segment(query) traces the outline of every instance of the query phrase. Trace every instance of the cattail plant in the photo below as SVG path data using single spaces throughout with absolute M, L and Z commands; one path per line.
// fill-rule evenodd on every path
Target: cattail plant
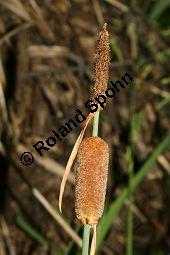
M 72 165 L 77 154 L 75 194 L 75 212 L 78 219 L 84 226 L 83 244 L 82 255 L 89 255 L 89 243 L 90 229 L 93 228 L 93 233 L 90 254 L 95 254 L 96 238 L 96 227 L 103 212 L 105 199 L 109 159 L 109 149 L 107 143 L 98 136 L 99 113 L 101 109 L 99 106 L 97 113 L 90 113 L 78 138 L 75 144 L 67 164 L 64 176 L 63 177 L 60 189 L 59 202 L 59 207 L 61 212 L 62 198 L 66 181 Z M 109 58 L 109 36 L 105 23 L 99 35 L 95 57 L 95 74 L 91 91 L 91 99 L 103 94 L 107 88 L 108 80 Z M 88 125 L 94 117 L 93 128 L 93 136 L 87 138 L 82 141 L 86 129 Z
M 109 55 L 109 34 L 106 28 L 106 23 L 105 23 L 102 30 L 99 34 L 95 56 L 95 73 L 92 86 L 91 93 L 91 98 L 94 98 L 100 95 L 101 95 L 105 94 L 105 90 L 106 90 L 108 85 L 109 71 L 109 64 L 110 60 Z
M 104 205 L 107 177 L 108 167 L 109 151 L 107 143 L 102 139 L 98 137 L 92 137 L 85 138 L 81 144 L 78 153 L 77 158 L 76 177 L 75 200 L 75 209 L 77 217 L 82 224 L 97 224 L 99 219 L 101 216 L 103 211 Z
M 105 196 L 106 192 L 106 187 L 108 171 L 109 153 L 109 149 L 107 143 L 102 139 L 98 137 L 92 137 L 89 137 L 82 142 L 79 149 L 77 159 L 76 177 L 75 196 L 75 209 L 76 215 L 79 220 L 82 224 L 88 224 L 92 226 L 94 230 L 94 240 L 95 238 L 96 232 L 95 228 L 98 223 L 99 219 L 102 215 L 104 207 Z

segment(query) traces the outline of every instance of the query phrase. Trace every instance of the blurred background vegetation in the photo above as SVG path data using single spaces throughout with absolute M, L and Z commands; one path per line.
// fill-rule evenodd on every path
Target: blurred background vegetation
M 99 135 L 108 142 L 110 149 L 110 159 L 109 176 L 105 212 L 98 228 L 97 241 L 97 254 L 115 255 L 132 254 L 166 255 L 170 254 L 170 153 L 169 149 L 170 141 L 170 76 L 170 0 L 145 0 L 141 1 L 133 0 L 126 1 L 110 0 L 102 1 L 72 0 L 0 0 L 0 254 L 20 255 L 37 254 L 80 254 L 80 249 L 82 230 L 74 214 L 74 168 L 71 174 L 65 191 L 62 217 L 58 211 L 58 197 L 61 180 L 68 158 L 77 137 L 81 130 L 80 126 L 54 147 L 41 158 L 34 151 L 32 145 L 39 140 L 45 141 L 50 135 L 52 129 L 57 130 L 68 120 L 74 116 L 76 108 L 86 112 L 84 104 L 88 99 L 94 72 L 94 57 L 97 35 L 106 21 L 110 35 L 111 60 L 110 69 L 110 80 L 115 81 L 128 71 L 136 81 L 111 99 L 105 110 L 101 114 Z M 31 166 L 24 167 L 19 160 L 20 156 L 25 151 L 33 152 L 35 159 Z M 85 135 L 91 135 L 90 128 Z

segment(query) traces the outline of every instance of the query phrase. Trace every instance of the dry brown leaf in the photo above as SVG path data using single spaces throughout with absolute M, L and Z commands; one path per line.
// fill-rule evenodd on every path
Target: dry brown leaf
M 95 113 L 90 113 L 88 116 L 84 126 L 78 138 L 77 139 L 70 156 L 68 161 L 67 164 L 63 178 L 61 183 L 59 197 L 59 208 L 62 213 L 61 204 L 62 206 L 62 199 L 66 182 L 71 169 L 73 163 L 82 140 L 84 135 L 84 133 L 88 125 L 92 119 L 94 117 Z

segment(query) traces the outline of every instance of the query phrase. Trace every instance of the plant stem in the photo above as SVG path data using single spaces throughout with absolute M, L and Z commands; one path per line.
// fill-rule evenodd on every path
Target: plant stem
M 94 117 L 93 124 L 93 130 L 92 135 L 94 136 L 98 136 L 98 131 L 99 121 L 99 117 L 100 111 L 97 111 Z
M 127 250 L 126 254 L 129 255 L 133 255 L 133 217 L 132 204 L 133 198 L 131 195 L 131 200 L 129 197 L 129 202 L 128 217 L 128 222 L 127 237 Z
M 91 225 L 87 224 L 84 224 L 83 240 L 82 255 L 88 255 L 89 248 L 89 244 L 90 232 Z M 94 136 L 98 136 L 98 132 L 99 120 L 99 115 L 100 111 L 97 111 L 94 117 L 93 124 L 93 128 L 92 135 Z
M 98 233 L 97 245 L 97 249 L 98 251 L 105 238 L 109 230 L 113 223 L 113 221 L 118 215 L 124 203 L 128 196 L 128 190 L 126 186 L 123 190 L 115 200 L 110 206 L 103 216 L 100 221 L 99 228 L 103 230 Z M 131 191 L 133 192 L 137 189 L 140 184 L 144 179 L 146 175 L 154 164 L 156 163 L 158 156 L 159 156 L 164 152 L 170 148 L 170 134 L 168 134 L 164 139 L 156 148 L 145 162 L 137 172 L 137 173 L 132 180 L 131 186 Z
M 127 150 L 128 172 L 129 176 L 128 187 L 128 198 L 129 202 L 128 209 L 128 218 L 127 235 L 127 247 L 126 254 L 129 255 L 133 255 L 133 213 L 132 209 L 133 203 L 133 192 L 132 188 L 133 174 L 133 165 L 134 165 L 132 152 L 132 148 L 130 147 L 129 146 Z
M 84 224 L 83 240 L 82 255 L 88 255 L 89 247 L 89 243 L 90 231 L 91 225 L 87 224 Z

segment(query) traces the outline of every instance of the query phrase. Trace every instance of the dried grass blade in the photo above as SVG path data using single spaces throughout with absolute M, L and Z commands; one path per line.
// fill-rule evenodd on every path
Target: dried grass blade
M 45 197 L 43 196 L 37 188 L 33 188 L 32 191 L 34 195 L 41 204 L 49 213 L 62 227 L 65 231 L 74 241 L 79 247 L 82 247 L 82 241 L 80 237 L 77 234 L 65 221 L 52 207 Z
M 0 4 L 7 8 L 18 16 L 25 20 L 29 22 L 32 22 L 32 20 L 24 5 L 23 5 L 21 1 L 17 0 L 0 0 Z
M 77 139 L 70 156 L 68 161 L 67 164 L 63 178 L 61 184 L 60 188 L 59 201 L 59 209 L 61 213 L 62 211 L 61 207 L 62 203 L 62 199 L 63 195 L 66 182 L 71 169 L 71 167 L 77 154 L 77 152 L 79 148 L 79 147 L 84 135 L 84 133 L 88 125 L 92 119 L 94 117 L 95 113 L 91 114 L 91 112 L 88 116 L 84 126 L 78 138 Z
M 8 32 L 6 32 L 2 37 L 1 35 L 0 42 L 0 47 L 3 43 L 7 42 L 13 37 L 17 34 L 21 33 L 20 32 L 25 30 L 31 27 L 32 25 L 32 23 L 24 23 L 20 25 Z
M 91 245 L 90 251 L 90 255 L 94 255 L 95 254 L 96 246 L 96 230 L 97 226 L 95 224 L 93 227 L 93 233 Z
M 49 26 L 47 21 L 45 20 L 41 9 L 35 0 L 29 0 L 29 2 L 32 8 L 33 12 L 34 21 L 37 26 L 40 30 L 42 34 L 44 37 L 49 39 L 53 41 L 55 41 L 55 36 L 52 30 L 51 31 L 51 27 Z
M 3 234 L 8 248 L 9 254 L 10 255 L 16 255 L 15 249 L 12 241 L 11 238 L 9 229 L 5 219 L 2 215 L 0 219 L 0 220 L 2 231 Z
M 129 11 L 129 10 L 128 6 L 121 2 L 116 0 L 104 0 L 120 10 L 121 11 L 125 13 Z

